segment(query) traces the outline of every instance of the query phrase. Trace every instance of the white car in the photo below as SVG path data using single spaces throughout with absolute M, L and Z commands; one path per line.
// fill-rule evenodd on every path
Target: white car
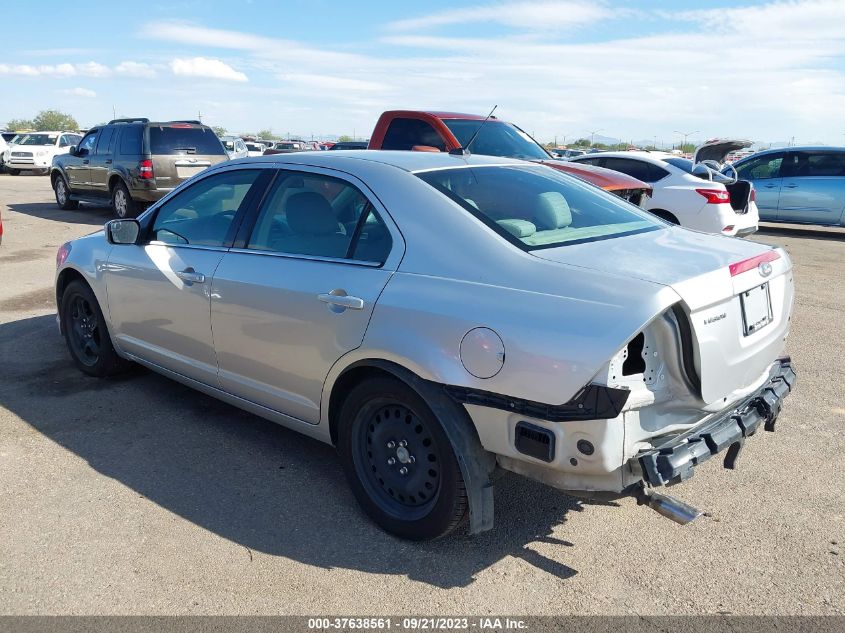
M 248 150 L 246 144 L 240 137 L 234 136 L 222 136 L 220 139 L 230 160 L 249 157 Z
M 745 236 L 757 231 L 759 217 L 753 185 L 748 181 L 739 179 L 731 166 L 722 164 L 728 153 L 749 145 L 748 141 L 716 141 L 709 141 L 697 149 L 693 161 L 666 152 L 629 151 L 603 152 L 572 157 L 571 162 L 585 163 L 623 172 L 650 184 L 654 188 L 651 197 L 643 204 L 643 208 L 672 223 L 704 232 L 732 236 Z
M 245 142 L 249 158 L 252 157 L 263 156 L 266 146 L 261 143 L 257 142 Z
M 42 131 L 22 134 L 15 139 L 4 152 L 3 161 L 7 172 L 12 175 L 17 175 L 22 171 L 38 171 L 44 174 L 49 173 L 54 156 L 68 152 L 71 146 L 77 145 L 83 137 L 75 132 L 51 131 Z

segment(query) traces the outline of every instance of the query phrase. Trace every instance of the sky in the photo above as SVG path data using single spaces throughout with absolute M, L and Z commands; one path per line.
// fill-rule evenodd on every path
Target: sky
M 31 118 L 41 109 L 56 108 L 73 115 L 84 128 L 120 116 L 144 116 L 157 120 L 196 118 L 239 134 L 270 128 L 276 134 L 320 138 L 345 134 L 367 139 L 381 111 L 391 109 L 435 109 L 485 114 L 498 104 L 497 117 L 514 122 L 543 142 L 556 139 L 560 145 L 596 131 L 596 136 L 627 140 L 656 139 L 660 146 L 680 142 L 680 132 L 692 132 L 691 141 L 717 137 L 745 137 L 761 143 L 781 142 L 845 144 L 845 0 L 723 1 L 500 0 L 411 2 L 302 0 L 146 0 L 143 4 L 41 0 L 4 6 L 3 54 L 0 58 L 0 127 L 13 118 Z

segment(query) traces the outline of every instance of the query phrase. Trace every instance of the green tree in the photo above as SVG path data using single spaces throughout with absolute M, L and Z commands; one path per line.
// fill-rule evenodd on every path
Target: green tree
M 56 130 L 75 130 L 79 129 L 78 123 L 72 116 L 56 110 L 43 110 L 36 115 L 32 122 L 34 127 L 37 131 Z
M 34 125 L 32 120 L 18 119 L 12 119 L 7 122 L 6 127 L 9 131 L 28 130 L 33 129 Z
M 268 140 L 278 140 L 279 136 L 275 135 L 270 129 L 262 129 L 257 132 L 257 137 Z
M 221 126 L 212 126 L 212 128 L 211 128 L 214 132 L 216 136 L 221 137 L 227 134 L 227 130 L 225 127 Z
M 342 135 L 338 137 L 338 142 L 349 142 L 354 140 L 352 136 L 346 135 Z

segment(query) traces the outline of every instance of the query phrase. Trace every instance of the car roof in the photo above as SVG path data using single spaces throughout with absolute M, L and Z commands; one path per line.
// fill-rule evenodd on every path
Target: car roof
M 669 158 L 680 158 L 669 153 L 661 152 L 631 151 L 608 151 L 606 152 L 597 152 L 586 154 L 585 157 L 594 158 L 606 157 L 617 158 L 631 158 L 659 164 L 664 162 Z M 581 156 L 573 158 L 573 162 L 583 162 L 578 160 Z
M 483 120 L 487 118 L 486 115 L 482 115 L 463 113 L 439 111 L 417 110 L 395 110 L 391 111 L 385 111 L 385 115 L 399 116 L 404 115 L 423 114 L 435 117 L 441 119 L 460 119 Z M 495 115 L 490 119 L 496 120 Z
M 845 152 L 845 147 L 839 146 L 828 146 L 819 145 L 815 146 L 793 146 L 777 148 L 772 148 L 765 150 L 761 150 L 746 158 L 754 157 L 771 153 L 791 151 L 815 151 L 838 152 Z
M 220 164 L 227 165 L 261 162 L 297 164 L 332 167 L 336 161 L 344 162 L 350 159 L 378 163 L 399 168 L 405 171 L 412 172 L 470 166 L 483 166 L 504 165 L 531 166 L 537 164 L 522 160 L 479 155 L 457 156 L 442 152 L 429 152 L 374 150 L 339 150 L 330 152 L 322 151 L 311 151 L 288 154 L 280 154 L 242 159 Z

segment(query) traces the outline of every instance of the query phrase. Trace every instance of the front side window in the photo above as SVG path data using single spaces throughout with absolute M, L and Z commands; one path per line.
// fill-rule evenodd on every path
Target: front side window
M 418 177 L 474 215 L 505 238 L 526 250 L 554 247 L 574 243 L 604 239 L 660 229 L 664 225 L 648 214 L 615 196 L 547 167 L 533 166 L 484 166 L 437 170 L 418 173 Z
M 151 240 L 176 245 L 221 246 L 227 243 L 234 218 L 243 204 L 248 192 L 260 174 L 260 170 L 232 170 L 205 178 L 183 191 L 167 202 L 158 210 L 152 229 Z
M 80 155 L 86 155 L 91 154 L 95 146 L 97 139 L 98 135 L 98 131 L 94 131 L 86 135 L 80 143 L 78 147 L 77 153 Z
M 325 175 L 288 171 L 279 173 L 270 192 L 266 197 L 247 246 L 250 249 L 273 252 L 383 263 L 390 252 L 391 240 L 389 232 L 369 201 L 356 187 L 343 180 Z
M 442 138 L 429 122 L 419 119 L 399 117 L 392 120 L 386 131 L 382 145 L 382 149 L 389 150 L 412 150 L 414 146 L 427 146 L 436 148 L 441 151 L 445 151 L 445 144 Z
M 512 124 L 490 119 L 485 122 L 481 120 L 451 119 L 444 119 L 444 123 L 457 139 L 461 146 L 475 154 L 533 160 L 548 160 L 551 156 L 525 132 Z
M 784 153 L 776 153 L 765 155 L 751 159 L 736 167 L 739 178 L 749 180 L 760 180 L 780 177 L 781 167 L 784 157 Z

